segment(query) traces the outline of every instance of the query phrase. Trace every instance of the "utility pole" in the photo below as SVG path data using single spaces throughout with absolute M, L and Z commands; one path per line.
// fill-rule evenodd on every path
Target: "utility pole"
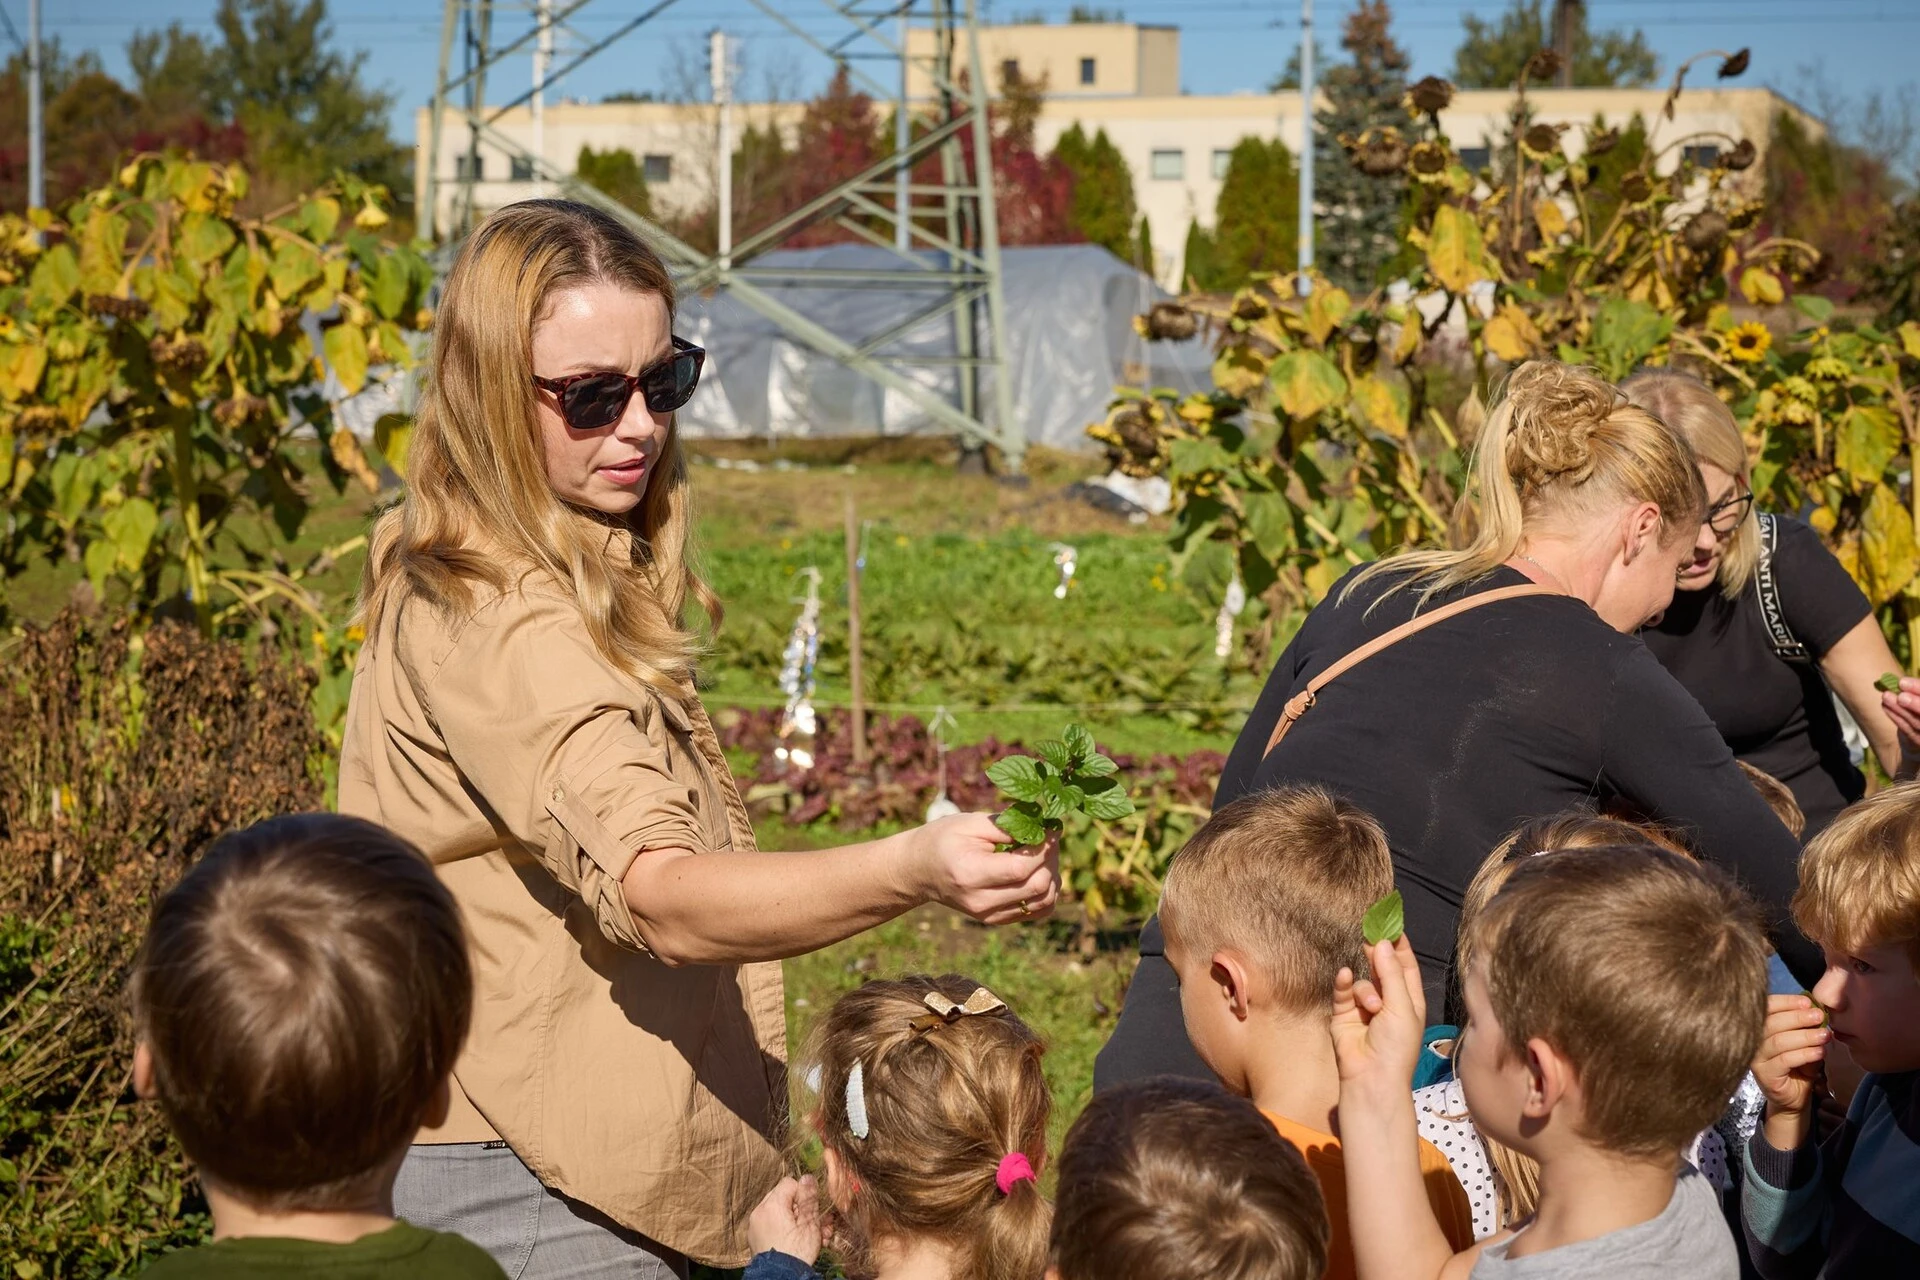
M 1309 296 L 1312 287 L 1308 274 L 1314 264 L 1314 117 L 1313 0 L 1302 0 L 1300 60 L 1301 64 L 1302 136 L 1299 178 L 1298 266 L 1297 291 L 1300 297 Z
M 729 42 L 725 32 L 717 28 L 710 34 L 710 83 L 718 111 L 717 176 L 717 256 L 721 271 L 730 270 L 732 253 L 732 156 L 733 150 L 731 100 L 731 72 Z
M 1556 0 L 1552 28 L 1553 49 L 1559 58 L 1559 67 L 1556 78 L 1556 87 L 1569 88 L 1574 84 L 1575 35 L 1584 25 L 1584 0 Z
M 532 98 L 530 104 L 531 130 L 531 148 L 534 160 L 535 196 L 545 195 L 543 179 L 539 178 L 545 162 L 544 127 L 544 90 L 552 60 L 553 48 L 551 13 L 551 0 L 536 0 L 536 16 L 538 34 L 532 60 Z
M 29 26 L 27 54 L 29 114 L 29 170 L 28 203 L 30 209 L 45 208 L 45 193 L 44 121 L 40 22 L 41 0 L 29 0 L 28 18 Z
M 902 157 L 895 171 L 895 203 L 896 219 L 894 243 L 897 251 L 905 255 L 910 249 L 910 166 L 904 158 L 910 141 L 910 126 L 908 113 L 910 64 L 908 48 L 912 0 L 901 0 L 899 26 L 900 56 L 900 91 L 899 104 L 895 114 L 895 138 L 896 154 Z

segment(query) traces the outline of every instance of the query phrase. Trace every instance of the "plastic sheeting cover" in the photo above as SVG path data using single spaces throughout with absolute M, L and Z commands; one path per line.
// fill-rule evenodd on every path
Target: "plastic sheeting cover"
M 1138 271 L 1097 245 L 1004 248 L 1002 254 L 1013 406 L 1030 442 L 1065 448 L 1088 448 L 1084 428 L 1103 417 L 1114 386 L 1125 381 L 1193 391 L 1210 389 L 1211 352 L 1202 339 L 1147 344 L 1132 331 L 1132 318 L 1168 295 Z M 830 357 L 813 352 L 724 290 L 682 298 L 675 329 L 710 352 L 701 387 L 677 419 L 690 434 L 716 436 L 899 435 L 947 430 L 921 407 Z M 940 287 L 766 284 L 760 288 L 855 346 L 941 301 Z M 899 255 L 877 247 L 849 245 L 769 253 L 752 260 L 752 269 L 833 268 L 843 270 L 898 269 Z M 956 355 L 957 319 L 951 312 L 911 327 L 881 351 L 936 357 Z M 960 402 L 957 367 L 888 361 L 888 365 L 956 405 Z M 988 426 L 996 426 L 990 376 L 982 370 L 979 408 Z M 942 256 L 923 252 L 915 260 L 937 268 Z

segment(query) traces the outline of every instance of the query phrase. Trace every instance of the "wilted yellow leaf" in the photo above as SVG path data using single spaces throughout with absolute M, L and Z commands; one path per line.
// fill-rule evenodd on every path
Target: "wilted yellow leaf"
M 1509 363 L 1518 363 L 1538 354 L 1544 345 L 1544 341 L 1532 319 L 1515 304 L 1508 302 L 1484 326 L 1482 336 L 1489 350 L 1498 358 Z
M 377 492 L 379 487 L 378 477 L 369 464 L 357 438 L 346 428 L 342 427 L 335 430 L 330 439 L 330 451 L 334 459 L 342 468 L 361 482 L 369 492 Z
M 355 227 L 367 230 L 376 230 L 388 224 L 390 220 L 388 214 L 368 199 L 356 214 L 353 220 Z
M 1418 311 L 1409 306 L 1407 316 L 1400 325 L 1392 352 L 1392 359 L 1396 365 L 1404 365 L 1413 359 L 1418 352 L 1423 338 L 1421 323 Z
M 1353 408 L 1356 414 L 1369 428 L 1397 438 L 1406 438 L 1411 405 L 1407 389 L 1396 380 L 1389 379 L 1375 373 L 1369 373 L 1352 383 Z
M 1569 231 L 1570 225 L 1558 202 L 1552 199 L 1541 199 L 1534 204 L 1534 218 L 1542 238 L 1550 244 Z
M 1264 382 L 1266 371 L 1263 361 L 1244 347 L 1230 347 L 1221 353 L 1212 366 L 1212 377 L 1215 388 L 1223 394 L 1243 398 L 1251 396 Z
M 1920 360 L 1920 324 L 1910 320 L 1905 322 L 1899 327 L 1898 332 L 1905 353 L 1910 357 Z
M 346 395 L 356 395 L 365 384 L 370 361 L 370 355 L 365 332 L 355 324 L 341 323 L 326 330 L 323 339 L 323 347 L 327 360 Z
M 413 428 L 413 419 L 401 414 L 384 414 L 375 422 L 374 439 L 375 446 L 395 473 L 404 479 L 407 473 L 407 455 Z
M 1880 485 L 1873 490 L 1863 515 L 1860 566 L 1863 589 L 1877 607 L 1901 591 L 1920 569 L 1920 543 L 1916 542 L 1911 515 L 1892 488 Z
M 1328 286 L 1318 289 L 1308 298 L 1305 315 L 1307 329 L 1315 345 L 1324 345 L 1328 336 L 1349 311 L 1351 304 L 1350 296 L 1340 288 Z
M 1784 299 L 1784 289 L 1778 277 L 1763 267 L 1751 266 L 1742 273 L 1739 283 L 1741 292 L 1748 302 L 1757 305 L 1779 305 Z
M 1340 401 L 1348 392 L 1347 381 L 1336 366 L 1323 355 L 1314 351 L 1301 350 L 1287 353 L 1274 362 L 1268 375 L 1280 406 L 1295 419 L 1309 418 Z
M 1455 206 L 1443 205 L 1435 214 L 1428 246 L 1428 263 L 1436 279 L 1447 289 L 1456 293 L 1463 292 L 1473 284 L 1489 278 L 1481 230 L 1470 213 Z

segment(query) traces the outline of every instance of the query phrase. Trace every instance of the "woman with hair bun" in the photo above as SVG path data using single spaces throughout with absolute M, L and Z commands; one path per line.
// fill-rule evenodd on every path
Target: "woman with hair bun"
M 695 391 L 704 353 L 672 333 L 674 286 L 658 255 L 618 220 L 581 203 L 536 199 L 496 211 L 466 240 L 446 282 L 404 500 L 375 526 L 361 593 L 367 639 L 354 674 L 338 783 L 341 810 L 388 826 L 426 852 L 461 909 L 472 954 L 475 1009 L 444 1122 L 418 1134 L 394 1187 L 400 1217 L 475 1240 L 516 1277 L 685 1277 L 689 1259 L 731 1267 L 747 1261 L 747 1211 L 779 1178 L 786 1096 L 781 960 L 825 946 L 935 900 L 989 925 L 1045 915 L 1057 895 L 1057 850 L 1015 849 L 987 814 L 960 814 L 884 839 L 812 853 L 763 853 L 692 679 L 700 639 L 684 615 L 695 604 L 717 620 L 717 602 L 689 565 L 690 495 L 673 414 Z
M 1798 972 L 1817 973 L 1818 955 L 1794 929 L 1786 909 L 1794 887 L 1797 844 L 1745 779 L 1715 725 L 1634 634 L 1667 609 L 1680 570 L 1691 561 L 1706 502 L 1694 454 L 1681 437 L 1589 372 L 1541 360 L 1516 369 L 1481 430 L 1467 493 L 1478 527 L 1464 548 L 1411 550 L 1352 570 L 1312 612 L 1278 661 L 1224 768 L 1215 806 L 1268 786 L 1320 785 L 1371 813 L 1385 828 L 1435 1022 L 1445 1019 L 1450 955 L 1462 899 L 1486 852 L 1525 821 L 1585 805 L 1628 811 L 1681 834 L 1704 856 L 1735 873 L 1765 906 L 1778 947 Z M 1183 1037 L 1177 987 L 1162 957 L 1157 922 L 1150 922 L 1121 1023 L 1097 1065 L 1098 1084 L 1168 1071 L 1193 1074 L 1204 1070 Z
M 1649 369 L 1626 380 L 1621 391 L 1683 436 L 1697 455 L 1709 505 L 1691 557 L 1677 580 L 1675 598 L 1661 619 L 1641 634 L 1650 651 L 1702 705 L 1738 758 L 1786 784 L 1806 818 L 1805 837 L 1811 838 L 1865 791 L 1865 780 L 1850 751 L 1835 698 L 1856 722 L 1889 777 L 1909 781 L 1920 771 L 1920 681 L 1908 677 L 1899 691 L 1881 691 L 1875 681 L 1900 669 L 1864 594 L 1811 527 L 1795 518 L 1756 512 L 1746 445 L 1729 408 L 1704 383 L 1682 372 Z

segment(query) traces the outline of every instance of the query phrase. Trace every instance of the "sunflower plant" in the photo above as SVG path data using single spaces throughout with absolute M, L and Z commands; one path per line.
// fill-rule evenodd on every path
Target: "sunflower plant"
M 1193 295 L 1158 306 L 1135 324 L 1147 339 L 1181 339 L 1203 329 L 1216 345 L 1212 393 L 1119 389 L 1105 421 L 1089 429 L 1124 472 L 1167 476 L 1174 492 L 1173 563 L 1189 587 L 1218 600 L 1236 578 L 1256 604 L 1242 618 L 1253 665 L 1349 567 L 1414 543 L 1444 541 L 1453 530 L 1468 448 L 1487 392 L 1512 365 L 1541 356 L 1588 365 L 1615 381 L 1644 366 L 1675 365 L 1701 374 L 1727 399 L 1752 437 L 1762 503 L 1784 510 L 1808 509 L 1899 635 L 1919 616 L 1905 594 L 1920 568 L 1915 510 L 1897 482 L 1917 435 L 1910 387 L 1920 375 L 1920 330 L 1838 325 L 1829 302 L 1803 291 L 1822 265 L 1812 246 L 1758 232 L 1762 212 L 1752 139 L 1661 131 L 1695 67 L 1715 60 L 1722 79 L 1746 71 L 1747 53 L 1706 52 L 1682 65 L 1651 131 L 1634 138 L 1597 120 L 1573 140 L 1565 127 L 1533 121 L 1526 90 L 1558 70 L 1552 51 L 1541 50 L 1517 78 L 1509 135 L 1488 166 L 1470 171 L 1438 124 L 1453 87 L 1432 76 L 1409 89 L 1415 133 L 1380 127 L 1338 141 L 1369 173 L 1402 167 L 1409 177 L 1401 287 L 1353 297 L 1317 276 L 1256 276 L 1230 296 Z M 1464 327 L 1476 390 L 1454 421 L 1441 412 L 1432 347 Z M 1778 332 L 1734 312 L 1788 305 L 1800 326 Z

